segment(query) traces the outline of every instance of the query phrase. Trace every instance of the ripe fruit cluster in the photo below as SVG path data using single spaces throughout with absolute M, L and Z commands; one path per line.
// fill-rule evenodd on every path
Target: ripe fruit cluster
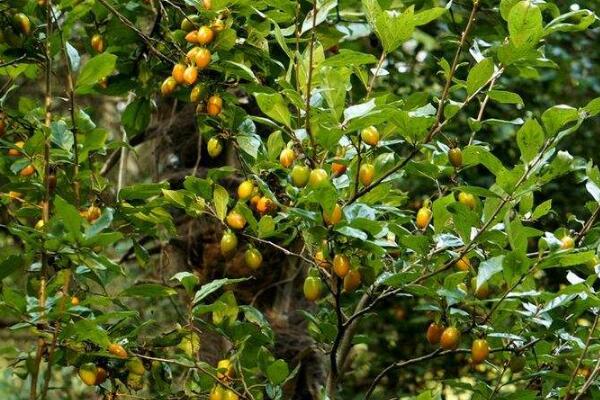
M 452 351 L 457 349 L 461 340 L 461 333 L 458 328 L 453 326 L 445 327 L 441 324 L 434 322 L 432 322 L 427 329 L 426 336 L 428 342 L 433 345 L 439 344 L 440 348 L 447 351 Z M 471 351 L 471 360 L 473 364 L 480 364 L 487 360 L 490 352 L 489 344 L 486 339 L 477 339 L 473 341 Z

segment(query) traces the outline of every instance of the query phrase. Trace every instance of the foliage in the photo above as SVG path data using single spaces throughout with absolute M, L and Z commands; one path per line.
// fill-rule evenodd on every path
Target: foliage
M 306 322 L 301 327 L 324 370 L 309 394 L 316 398 L 439 398 L 465 392 L 473 398 L 579 398 L 598 389 L 597 298 L 594 287 L 598 274 L 600 173 L 593 160 L 569 152 L 600 112 L 600 97 L 573 95 L 565 98 L 560 85 L 545 87 L 570 75 L 568 43 L 596 34 L 597 15 L 585 8 L 565 10 L 552 2 L 520 0 L 458 2 L 369 0 L 356 1 L 140 0 L 129 1 L 8 0 L 0 4 L 0 129 L 3 220 L 0 313 L 18 350 L 7 353 L 12 377 L 24 380 L 29 399 L 72 398 L 94 390 L 104 397 L 247 399 L 301 398 L 299 370 L 309 362 L 304 353 L 290 357 L 279 352 L 281 321 L 266 304 L 243 301 L 240 288 L 255 289 L 267 268 L 278 268 L 295 306 Z M 199 160 L 178 180 L 157 179 L 145 170 L 130 182 L 124 180 L 125 162 L 114 177 L 109 170 L 155 131 L 170 129 L 174 113 L 162 120 L 165 110 L 182 110 L 177 116 L 193 122 L 194 130 L 178 133 L 199 138 Z M 180 239 L 182 219 L 207 222 L 218 232 L 222 260 L 230 260 L 244 249 L 245 275 L 205 276 L 182 262 L 170 276 L 163 276 L 168 244 Z M 228 344 L 217 365 L 204 355 L 215 350 L 203 342 L 207 334 Z M 119 121 L 104 117 L 100 104 L 119 101 Z M 260 251 L 286 255 L 286 267 L 271 265 Z M 568 217 L 552 202 L 565 198 L 576 213 Z M 473 380 L 457 379 L 466 370 Z M 6 372 L 0 390 L 11 380 Z

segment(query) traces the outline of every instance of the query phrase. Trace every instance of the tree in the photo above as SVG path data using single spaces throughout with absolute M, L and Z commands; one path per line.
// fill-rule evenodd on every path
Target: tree
M 596 14 L 578 6 L 566 11 L 554 3 L 510 0 L 461 2 L 365 0 L 360 1 L 138 0 L 129 1 L 9 0 L 0 4 L 1 160 L 3 251 L 0 272 L 0 314 L 19 350 L 10 355 L 5 398 L 73 398 L 95 391 L 101 398 L 326 399 L 417 397 L 422 400 L 466 392 L 473 398 L 583 398 L 598 389 L 598 300 L 594 288 L 598 271 L 600 172 L 592 160 L 569 153 L 570 145 L 600 112 L 600 97 L 575 95 L 554 84 L 546 94 L 540 79 L 554 69 L 570 78 L 568 58 L 556 56 L 581 39 L 594 49 Z M 565 197 L 576 214 L 569 216 L 552 202 Z M 589 69 L 597 72 L 595 56 L 586 54 Z M 132 158 L 142 167 L 135 173 Z

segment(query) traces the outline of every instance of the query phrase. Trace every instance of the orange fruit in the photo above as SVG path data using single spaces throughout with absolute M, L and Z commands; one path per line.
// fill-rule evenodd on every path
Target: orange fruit
M 371 146 L 375 146 L 378 144 L 379 140 L 379 133 L 376 127 L 372 126 L 365 128 L 361 131 L 361 137 L 362 141 Z
M 236 230 L 240 230 L 244 228 L 246 224 L 246 219 L 238 212 L 234 210 L 230 211 L 226 218 L 226 221 L 229 227 Z
M 120 358 L 124 359 L 128 357 L 127 351 L 119 344 L 115 343 L 111 343 L 108 347 L 108 351 L 112 354 Z
M 281 151 L 280 156 L 280 161 L 281 165 L 285 168 L 289 168 L 293 163 L 296 158 L 296 154 L 295 153 L 292 149 L 286 148 Z
M 324 211 L 323 212 L 323 219 L 326 225 L 334 225 L 338 223 L 342 220 L 343 215 L 342 208 L 337 204 L 336 204 L 333 210 L 330 214 Z
M 18 141 L 14 144 L 16 148 L 10 148 L 8 151 L 8 155 L 13 157 L 17 157 L 22 155 L 21 151 L 17 150 L 23 148 L 25 144 L 23 141 Z
M 161 86 L 161 93 L 163 96 L 167 96 L 172 94 L 176 88 L 177 86 L 177 81 L 171 76 L 164 80 Z
M 455 327 L 447 327 L 443 332 L 440 338 L 440 347 L 445 350 L 453 350 L 457 348 L 460 342 L 460 337 L 461 335 L 459 330 Z
M 91 43 L 91 47 L 98 53 L 100 53 L 104 52 L 105 48 L 105 43 L 104 38 L 99 34 L 97 33 L 92 36 L 90 43 Z
M 185 70 L 183 76 L 183 77 L 185 84 L 189 85 L 193 85 L 196 81 L 198 76 L 198 69 L 194 66 L 188 66 Z
M 351 265 L 349 257 L 339 254 L 335 254 L 333 261 L 333 269 L 335 273 L 338 277 L 343 278 L 349 273 Z
M 214 37 L 214 33 L 210 27 L 206 26 L 203 26 L 198 29 L 197 33 L 196 38 L 197 43 L 201 45 L 205 45 L 209 44 L 213 41 Z
M 204 48 L 198 48 L 194 55 L 194 61 L 196 65 L 197 68 L 201 70 L 205 68 L 210 64 L 212 57 L 211 53 L 208 49 Z
M 274 204 L 272 200 L 264 196 L 260 198 L 260 199 L 256 206 L 256 210 L 262 215 L 266 214 L 270 212 L 274 209 Z
M 472 362 L 475 364 L 479 364 L 483 362 L 488 358 L 490 349 L 488 343 L 485 339 L 477 339 L 472 343 L 471 356 Z
M 355 290 L 361 285 L 362 279 L 361 275 L 358 269 L 351 269 L 344 278 L 343 284 L 344 292 L 351 293 Z
M 375 168 L 372 164 L 368 163 L 364 163 L 366 164 L 362 164 L 359 170 L 359 179 L 361 183 L 365 186 L 370 186 L 373 181 L 375 174 Z
M 33 166 L 30 164 L 25 167 L 20 171 L 20 175 L 24 177 L 28 177 L 34 174 L 35 170 Z
M 183 84 L 185 81 L 184 74 L 186 70 L 186 66 L 184 64 L 178 63 L 173 66 L 171 75 L 175 81 L 179 84 Z
M 464 271 L 469 271 L 471 266 L 470 260 L 465 256 L 455 262 L 455 265 L 459 270 Z
M 345 173 L 347 169 L 347 166 L 343 164 L 335 162 L 333 162 L 331 168 L 333 177 L 337 177 Z
M 207 107 L 207 111 L 208 115 L 215 117 L 219 115 L 220 114 L 222 110 L 223 102 L 220 96 L 216 95 L 212 95 L 208 100 Z
M 432 322 L 429 326 L 427 330 L 426 337 L 428 342 L 433 345 L 439 343 L 443 332 L 445 329 L 443 325 L 438 324 L 434 322 Z

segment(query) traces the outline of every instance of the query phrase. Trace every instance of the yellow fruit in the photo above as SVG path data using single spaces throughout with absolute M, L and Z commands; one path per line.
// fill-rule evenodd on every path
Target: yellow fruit
M 372 126 L 362 129 L 361 136 L 362 141 L 371 146 L 375 146 L 378 144 L 379 140 L 379 133 L 376 127 Z
M 473 210 L 476 206 L 476 199 L 474 195 L 469 193 L 464 192 L 460 192 L 458 196 L 458 201 Z
M 234 366 L 232 362 L 228 359 L 225 359 L 218 361 L 217 368 L 217 378 L 221 380 L 229 380 L 233 378 L 235 374 L 234 371 Z
M 464 271 L 469 271 L 471 266 L 470 260 L 465 256 L 463 257 L 457 261 L 456 261 L 455 265 L 459 270 Z
M 91 43 L 91 47 L 98 53 L 100 53 L 104 52 L 105 48 L 105 43 L 104 39 L 101 35 L 97 33 L 92 36 L 90 43 Z
M 223 102 L 220 96 L 216 95 L 212 95 L 208 100 L 207 105 L 207 111 L 208 115 L 214 117 L 218 116 L 221 112 L 222 110 Z
M 207 146 L 207 150 L 210 157 L 214 158 L 218 157 L 221 153 L 223 149 L 223 146 L 221 142 L 218 138 L 214 137 L 212 137 L 208 142 Z
M 445 329 L 443 325 L 438 324 L 434 322 L 432 322 L 428 327 L 426 336 L 427 340 L 430 344 L 435 344 L 439 343 L 442 335 Z
M 226 232 L 223 236 L 220 243 L 220 248 L 222 255 L 226 256 L 230 254 L 237 248 L 238 242 L 237 236 L 234 233 L 230 232 Z
M 431 209 L 424 207 L 423 207 L 418 210 L 416 218 L 416 224 L 417 228 L 421 230 L 425 230 L 428 226 L 430 222 L 432 217 L 432 213 Z
M 316 169 L 315 169 L 310 172 L 308 185 L 312 188 L 318 188 L 326 185 L 328 181 L 329 178 L 327 173 L 324 169 L 318 168 Z
M 143 363 L 141 359 L 137 357 L 135 357 L 128 361 L 126 365 L 128 370 L 133 373 L 138 375 L 142 375 L 145 373 L 145 369 Z
M 239 396 L 234 392 L 231 390 L 227 389 L 226 391 L 225 389 L 223 400 L 239 400 Z
M 209 44 L 213 41 L 214 37 L 214 33 L 210 27 L 207 26 L 203 26 L 198 29 L 196 37 L 196 42 L 201 45 L 205 45 Z
M 443 332 L 440 338 L 440 347 L 445 350 L 453 350 L 457 348 L 460 342 L 460 337 L 461 335 L 459 330 L 455 327 L 447 327 Z
M 370 186 L 373 181 L 375 174 L 375 168 L 372 164 L 367 163 L 363 164 L 362 164 L 359 170 L 359 179 L 361 183 L 365 186 Z
M 325 257 L 323 251 L 319 251 L 315 253 L 314 258 L 315 261 L 318 266 L 322 268 L 328 268 L 330 264 L 328 260 Z
M 262 264 L 263 260 L 263 256 L 262 255 L 258 250 L 254 248 L 249 248 L 245 253 L 245 262 L 248 267 L 253 270 L 256 270 L 260 268 Z
M 236 230 L 240 230 L 244 228 L 246 224 L 246 219 L 238 212 L 234 210 L 230 211 L 226 218 L 226 221 L 229 227 Z
M 362 277 L 358 269 L 354 269 L 349 271 L 345 277 L 344 276 L 343 287 L 345 292 L 350 293 L 357 289 L 361 285 Z
M 127 351 L 119 344 L 115 343 L 111 343 L 108 347 L 108 351 L 119 358 L 126 359 L 128 356 Z
M 186 70 L 186 66 L 184 64 L 178 63 L 173 66 L 171 75 L 174 80 L 179 84 L 183 84 L 185 81 L 184 74 Z
M 192 85 L 196 82 L 198 75 L 198 69 L 194 66 L 188 66 L 185 70 L 183 76 L 184 81 L 186 85 Z
M 76 296 L 72 296 L 71 300 L 71 304 L 72 306 L 76 306 L 80 304 L 80 299 Z
M 309 167 L 305 165 L 295 165 L 292 170 L 290 174 L 291 180 L 294 186 L 300 188 L 304 187 L 308 183 L 311 171 Z
M 451 164 L 452 165 L 456 168 L 460 168 L 462 166 L 463 162 L 462 152 L 460 148 L 453 148 L 448 151 L 448 158 Z
M 31 23 L 29 18 L 23 13 L 18 13 L 13 16 L 13 20 L 15 24 L 24 35 L 30 35 L 31 31 Z
M 490 351 L 488 343 L 485 339 L 478 339 L 473 342 L 471 352 L 471 359 L 474 364 L 479 364 L 485 361 L 489 355 L 489 351 Z
M 42 230 L 44 228 L 45 224 L 43 220 L 41 219 L 37 221 L 34 228 L 37 230 Z
M 292 149 L 286 148 L 285 147 L 280 154 L 280 161 L 281 165 L 285 168 L 289 168 L 293 163 L 296 158 L 296 154 L 295 153 Z
M 343 216 L 342 207 L 337 204 L 336 203 L 333 210 L 330 214 L 324 211 L 323 212 L 323 219 L 326 225 L 330 225 L 328 226 L 334 225 L 340 222 Z
M 190 95 L 190 101 L 193 103 L 199 102 L 202 98 L 205 90 L 205 86 L 201 84 L 200 84 L 198 85 L 197 85 L 191 90 Z
M 318 277 L 309 276 L 304 280 L 303 290 L 305 297 L 308 301 L 315 301 L 319 299 L 321 295 L 321 283 Z
M 575 242 L 573 238 L 571 236 L 567 235 L 561 238 L 561 243 L 560 248 L 564 250 L 573 249 L 575 246 Z
M 209 400 L 224 400 L 225 398 L 225 393 L 226 389 L 220 385 L 215 385 L 211 391 L 209 396 Z
M 343 278 L 349 273 L 351 265 L 350 260 L 347 256 L 339 254 L 335 254 L 333 261 L 333 269 L 335 273 L 338 277 Z
M 93 205 L 92 205 L 87 209 L 86 219 L 91 223 L 98 219 L 101 215 L 101 213 L 102 213 L 100 208 Z
M 275 206 L 272 200 L 264 196 L 262 197 L 261 197 L 256 206 L 256 211 L 262 215 L 269 214 L 273 209 L 274 211 Z
M 161 86 L 161 93 L 163 96 L 167 96 L 172 94 L 176 88 L 177 86 L 177 81 L 171 76 L 164 80 Z
M 211 53 L 208 49 L 204 48 L 199 48 L 195 53 L 194 57 L 194 61 L 196 65 L 197 68 L 201 70 L 207 67 L 210 63 L 212 58 Z
M 239 200 L 245 200 L 249 199 L 252 195 L 254 189 L 254 185 L 252 181 L 246 180 L 239 185 L 237 191 Z
M 218 33 L 222 32 L 225 28 L 225 24 L 221 19 L 217 19 L 211 23 L 210 27 L 213 32 Z
M 97 369 L 94 363 L 87 363 L 79 367 L 78 374 L 83 383 L 89 386 L 93 386 L 96 385 L 96 381 Z

